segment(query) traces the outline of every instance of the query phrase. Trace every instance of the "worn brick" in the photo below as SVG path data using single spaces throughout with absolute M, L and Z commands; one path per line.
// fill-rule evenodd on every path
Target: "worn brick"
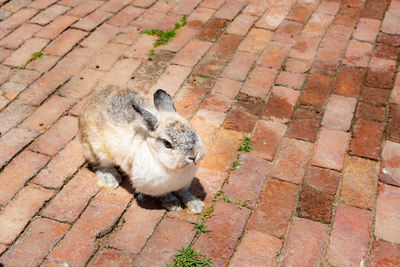
M 277 72 L 276 70 L 263 67 L 255 67 L 249 75 L 249 76 L 242 88 L 241 92 L 242 92 L 255 97 L 263 97 L 267 95 L 275 79 Z
M 384 128 L 384 125 L 381 123 L 359 119 L 356 123 L 353 130 L 353 138 L 350 144 L 350 152 L 351 154 L 370 158 L 374 159 L 378 159 L 380 152 L 381 145 Z
M 220 18 L 224 19 L 231 20 L 245 7 L 246 3 L 246 2 L 234 0 L 227 0 L 224 5 L 220 8 L 218 10 L 214 15 L 216 18 Z
M 331 95 L 326 106 L 325 112 L 322 121 L 322 125 L 330 128 L 344 131 L 348 131 L 351 125 L 352 119 L 354 114 L 357 101 L 357 98 L 338 96 L 340 95 Z
M 254 208 L 263 185 L 266 178 L 269 172 L 271 167 L 270 163 L 256 156 L 249 154 L 245 154 L 241 156 L 238 162 L 241 163 L 241 166 L 234 170 L 224 187 L 224 195 L 233 200 L 234 202 L 239 200 L 246 203 L 249 207 Z
M 34 38 L 33 38 L 27 41 L 18 49 L 6 59 L 3 63 L 7 65 L 20 68 L 23 67 L 32 56 L 33 53 L 40 51 L 47 45 L 48 41 L 44 39 Z
M 359 69 L 355 67 L 351 66 L 342 66 L 340 68 L 338 76 L 336 80 L 335 88 L 334 88 L 336 93 L 340 95 L 351 97 L 356 97 L 359 95 L 361 86 L 365 72 L 363 69 Z
M 312 164 L 318 166 L 332 169 L 340 171 L 343 167 L 344 155 L 347 148 L 350 135 L 347 133 L 341 131 L 325 128 L 321 128 L 320 134 L 315 147 L 314 151 L 314 155 L 312 159 Z
M 368 62 L 371 55 L 372 49 L 372 44 L 364 42 L 360 42 L 356 40 L 351 40 L 346 50 L 345 54 L 343 58 L 343 63 L 364 68 L 368 66 Z
M 0 131 L 3 135 L 11 129 L 17 125 L 32 113 L 32 112 L 36 109 L 32 107 L 27 105 L 22 104 L 18 101 L 16 101 L 12 103 L 7 107 L 0 113 Z
M 386 89 L 392 88 L 393 84 L 393 79 L 395 68 L 396 63 L 392 60 L 383 59 L 383 58 L 372 57 L 370 62 L 368 71 L 365 83 L 367 86 L 379 88 L 388 88 Z
M 336 25 L 332 24 L 328 29 L 322 42 L 322 46 L 326 48 L 335 49 L 341 51 L 343 51 L 347 45 L 353 30 L 353 28 L 342 25 Z
M 97 200 L 93 200 L 76 223 L 72 227 L 70 231 L 66 235 L 48 255 L 48 259 L 64 262 L 70 265 L 79 266 L 85 265 L 85 264 L 96 250 L 97 246 L 96 239 L 97 234 L 103 233 L 110 229 L 123 211 L 124 207 Z M 68 254 L 64 252 L 68 250 Z
M 112 16 L 112 13 L 98 9 L 81 19 L 73 25 L 73 27 L 87 31 L 90 31 L 97 27 L 97 26 L 101 24 Z
M 31 130 L 19 128 L 14 128 L 4 135 L 1 136 L 0 141 L 0 166 L 2 166 L 8 161 L 17 153 L 23 148 L 31 142 L 37 135 L 37 133 Z
M 306 76 L 305 74 L 293 72 L 283 71 L 282 73 L 281 71 L 275 82 L 276 85 L 284 85 L 290 87 L 294 89 L 301 89 L 305 80 Z
M 399 10 L 392 9 L 391 7 L 386 13 L 382 23 L 381 31 L 385 33 L 392 34 L 400 34 L 400 29 L 399 24 L 400 26 L 400 15 L 398 11 Z
M 239 267 L 251 263 L 251 266 L 257 267 L 260 266 L 273 266 L 275 257 L 276 257 L 282 245 L 282 241 L 272 236 L 265 233 L 253 230 L 245 232 L 241 242 L 238 247 L 235 254 L 232 259 L 230 263 L 231 266 Z
M 232 99 L 236 96 L 239 91 L 241 84 L 241 83 L 242 82 L 233 80 L 226 78 L 218 78 L 216 81 L 215 86 L 213 89 L 214 91 L 223 95 L 231 99 Z
M 54 20 L 49 24 L 36 33 L 35 36 L 41 38 L 54 39 L 62 32 L 78 19 L 77 18 L 72 16 L 62 15 L 64 16 L 60 16 Z
M 113 26 L 106 23 L 103 23 L 102 25 L 97 28 L 83 41 L 81 43 L 82 46 L 92 48 L 100 48 L 107 44 L 120 30 L 118 27 Z
M 79 4 L 75 6 L 74 7 L 74 8 L 69 11 L 66 15 L 81 18 L 90 13 L 94 10 L 96 9 L 104 3 L 102 1 L 98 1 L 88 0 L 90 1 L 86 1 L 80 2 L 79 0 Z
M 24 8 L 16 12 L 0 23 L 0 28 L 5 29 L 14 29 L 21 25 L 31 18 L 32 17 L 38 12 L 38 10 L 30 8 Z
M 118 13 L 111 18 L 107 23 L 114 26 L 120 27 L 124 27 L 126 26 L 132 21 L 141 15 L 144 11 L 144 9 L 134 7 L 130 6 L 127 6 Z
M 49 23 L 70 9 L 69 7 L 55 4 L 45 9 L 30 20 L 30 22 L 42 25 L 45 25 Z
M 271 4 L 271 3 L 267 1 L 251 0 L 247 5 L 242 12 L 242 13 L 249 14 L 255 16 L 261 16 L 264 12 Z
M 222 76 L 235 80 L 244 81 L 246 77 L 254 62 L 256 61 L 257 57 L 256 55 L 242 52 L 236 52 L 233 57 L 231 61 L 222 74 Z
M 298 36 L 298 35 L 303 27 L 303 24 L 300 23 L 295 21 L 289 20 L 284 20 L 277 30 L 276 30 L 274 35 L 273 37 L 273 41 L 284 44 L 290 45 L 294 45 Z
M 49 160 L 49 157 L 28 151 L 23 151 L 7 165 L 0 175 L 0 204 L 5 205 L 9 202 L 17 191 L 22 188 L 27 181 L 35 175 L 37 171 L 41 169 Z
M 378 33 L 381 21 L 372 19 L 365 18 L 361 18 L 358 23 L 357 27 L 353 35 L 355 38 L 359 40 L 372 42 L 375 40 Z
M 263 119 L 271 120 L 275 122 L 282 123 L 289 121 L 291 115 L 293 110 L 293 108 L 296 104 L 299 93 L 292 89 L 286 87 L 280 86 L 275 86 L 272 88 L 272 92 L 266 105 L 263 114 Z
M 179 51 L 173 59 L 172 62 L 173 63 L 180 65 L 192 67 L 196 64 L 207 50 L 211 47 L 212 43 L 203 41 L 196 40 L 192 40 L 181 50 Z
M 122 86 L 124 85 L 131 79 L 132 75 L 139 66 L 141 62 L 141 61 L 134 59 L 123 59 L 125 58 L 118 60 L 110 70 L 105 76 L 103 80 L 101 81 L 101 85 L 110 85 Z M 118 81 L 114 78 L 118 76 Z M 166 90 L 169 88 L 163 88 Z
M 400 145 L 397 143 L 389 141 L 385 141 L 382 152 L 382 163 L 380 176 L 380 180 L 391 185 L 400 186 L 400 170 L 399 166 L 400 160 Z
M 258 65 L 262 66 L 263 67 L 267 67 L 276 69 L 280 69 L 284 60 L 288 54 L 289 52 L 289 46 L 285 44 L 283 44 L 276 42 L 269 42 L 267 46 L 264 51 L 261 55 L 258 61 Z
M 93 69 L 104 71 L 109 71 L 121 56 L 128 48 L 128 46 L 121 44 L 109 43 L 102 48 L 96 51 L 96 52 L 93 56 L 88 64 L 89 67 Z
M 189 245 L 196 232 L 192 231 L 193 225 L 189 223 L 180 221 L 175 219 L 168 218 L 164 218 L 158 226 L 155 233 L 148 242 L 146 246 L 140 254 L 135 261 L 135 265 L 142 266 L 164 266 L 168 263 L 171 263 L 172 256 L 176 254 L 178 249 L 182 247 Z M 159 251 L 155 255 L 154 251 Z
M 48 55 L 43 55 L 43 56 L 29 63 L 26 67 L 26 69 L 35 70 L 35 71 L 44 72 L 48 71 L 48 70 L 56 64 L 59 59 L 59 57 Z
M 314 166 L 308 166 L 307 171 L 304 182 L 320 191 L 322 191 L 330 194 L 333 195 L 336 193 L 338 185 L 339 185 L 340 175 L 337 173 L 328 169 L 325 169 Z
M 100 267 L 100 266 L 104 267 L 109 266 L 131 266 L 133 263 L 133 257 L 129 255 L 128 254 L 114 249 L 106 248 L 98 252 L 91 262 L 90 262 L 88 266 L 95 266 Z
M 24 233 L 13 246 L 9 248 L 7 252 L 0 257 L 1 262 L 6 265 L 15 266 L 27 266 L 39 264 L 45 256 L 47 252 L 64 234 L 69 227 L 69 225 L 57 222 L 44 218 L 38 218 L 33 220 L 27 229 Z
M 0 241 L 8 244 L 12 243 L 14 240 L 23 230 L 30 220 L 48 199 L 51 198 L 54 193 L 54 191 L 42 188 L 37 186 L 30 185 L 23 188 L 18 194 L 2 211 L 0 218 L 0 223 L 1 229 L 7 229 L 0 232 Z
M 0 41 L 0 45 L 3 47 L 12 49 L 16 49 L 17 48 L 27 40 L 29 40 L 35 33 L 41 29 L 41 27 L 37 25 L 33 24 L 23 24 L 6 37 Z
M 377 105 L 386 105 L 390 92 L 389 90 L 385 90 L 367 87 L 363 87 L 361 91 L 361 93 L 360 100 L 367 103 Z M 392 100 L 393 98 L 393 94 L 395 93 L 392 93 Z
M 221 19 L 212 19 L 206 24 L 200 32 L 197 37 L 199 40 L 208 41 L 214 41 L 220 36 L 227 24 L 225 20 Z
M 258 204 L 251 217 L 248 224 L 248 230 L 255 230 L 273 235 L 274 236 L 280 238 L 286 233 L 286 229 L 297 199 L 297 195 L 299 191 L 299 187 L 296 185 L 276 180 L 268 180 L 266 184 Z
M 231 110 L 228 117 L 225 122 L 223 128 L 243 132 L 252 132 L 253 129 L 258 119 L 258 118 L 241 110 L 237 109 L 231 109 Z
M 289 56 L 304 60 L 312 60 L 316 53 L 317 48 L 321 38 L 320 36 L 316 36 L 304 34 L 300 35 L 295 45 L 291 51 L 289 55 Z
M 187 119 L 190 119 L 193 115 L 206 95 L 207 91 L 207 90 L 203 88 L 191 87 L 186 87 L 188 88 L 184 88 L 178 92 L 175 100 L 174 103 L 176 109 L 179 114 Z
M 297 73 L 303 73 L 307 72 L 310 68 L 311 66 L 311 62 L 307 61 L 300 60 L 295 58 L 288 58 L 285 66 L 287 71 L 291 71 Z
M 204 109 L 200 109 L 192 119 L 191 123 L 193 127 L 202 138 L 206 144 L 210 144 L 212 141 L 216 132 L 224 120 L 226 115 L 222 112 L 211 111 Z
M 273 34 L 271 31 L 266 30 L 257 28 L 252 28 L 249 32 L 246 37 L 239 46 L 238 50 L 257 54 L 261 53 L 267 45 L 271 38 L 272 38 Z
M 282 250 L 282 258 L 281 266 L 315 266 L 319 265 L 323 252 L 324 246 L 326 242 L 326 237 L 328 229 L 326 225 L 301 218 L 295 217 L 289 227 L 288 235 Z M 302 238 L 307 235 L 306 239 Z
M 69 80 L 58 92 L 61 95 L 70 98 L 79 99 L 89 94 L 95 86 L 101 79 L 103 75 L 102 72 L 89 69 L 85 69 L 78 75 L 76 75 Z
M 240 93 L 236 99 L 235 104 L 234 102 L 233 108 L 236 108 L 248 113 L 256 116 L 260 116 L 263 110 L 264 105 L 264 101 L 260 98 L 250 96 L 246 94 Z
M 35 81 L 41 74 L 42 73 L 33 70 L 29 70 L 25 69 L 26 70 L 19 70 L 19 71 L 15 73 L 15 75 L 11 77 L 9 81 L 12 82 L 20 84 L 29 84 Z
M 270 8 L 264 13 L 260 19 L 256 24 L 257 27 L 263 28 L 271 30 L 275 30 L 282 22 L 286 16 L 288 14 L 289 10 L 294 3 L 295 1 L 290 0 L 292 1 L 287 1 L 280 3 L 276 3 L 272 4 Z
M 335 49 L 324 48 L 320 48 L 318 52 L 317 53 L 313 67 L 311 71 L 314 73 L 316 72 L 319 73 L 326 75 L 332 76 L 336 76 L 337 71 L 339 63 L 341 56 L 341 51 L 339 51 Z
M 287 127 L 285 125 L 274 122 L 268 121 L 259 120 L 253 133 L 252 138 L 252 143 L 255 149 L 250 152 L 255 155 L 268 160 L 272 160 L 275 156 L 278 147 L 283 137 Z
M 321 110 L 325 105 L 328 99 L 329 93 L 334 81 L 331 77 L 323 75 L 317 74 L 312 74 L 308 79 L 304 87 L 303 93 L 299 103 L 306 105 L 310 105 L 314 107 L 318 110 Z
M 132 2 L 132 0 L 112 0 L 108 1 L 103 5 L 99 8 L 102 10 L 115 13 L 117 12 L 125 6 Z M 140 3 L 136 3 L 139 1 L 133 1 L 134 5 L 137 6 L 141 6 Z M 150 4 L 151 4 L 155 1 L 153 0 L 149 0 L 151 1 Z
M 51 43 L 45 48 L 44 52 L 52 55 L 61 56 L 65 54 L 74 47 L 76 43 L 77 43 L 87 35 L 87 33 L 82 31 L 73 29 L 69 29 L 63 33 L 55 40 Z
M 370 266 L 372 267 L 385 266 L 395 266 L 400 264 L 400 246 L 395 244 L 380 242 L 382 241 L 373 241 L 373 245 L 370 258 Z
M 254 22 L 259 18 L 257 17 L 242 13 L 243 14 L 238 15 L 231 24 L 227 27 L 226 32 L 230 34 L 246 35 L 249 30 L 252 26 Z
M 44 9 L 56 2 L 58 1 L 56 0 L 34 0 L 36 1 L 32 1 L 28 6 L 36 9 Z
M 302 32 L 303 34 L 315 36 L 323 36 L 326 30 L 334 18 L 332 15 L 324 14 L 314 13 L 311 18 L 307 23 Z

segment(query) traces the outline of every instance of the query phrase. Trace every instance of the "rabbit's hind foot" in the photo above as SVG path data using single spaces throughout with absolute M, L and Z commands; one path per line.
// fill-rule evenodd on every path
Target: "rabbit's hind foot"
M 121 181 L 121 177 L 117 170 L 112 167 L 108 167 L 110 168 L 101 168 L 97 170 L 96 171 L 97 179 L 98 177 L 97 183 L 99 187 L 102 187 L 114 189 L 118 187 Z
M 159 198 L 163 207 L 164 207 L 170 211 L 178 211 L 182 210 L 182 208 L 180 200 L 172 193 L 167 193 L 167 194 L 160 197 Z

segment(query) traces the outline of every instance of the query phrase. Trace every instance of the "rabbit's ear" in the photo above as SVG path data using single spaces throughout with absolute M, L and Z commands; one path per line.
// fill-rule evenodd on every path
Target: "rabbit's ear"
M 139 107 L 134 104 L 132 104 L 133 109 L 143 118 L 146 123 L 148 128 L 153 132 L 158 121 L 156 117 L 150 112 Z
M 171 96 L 168 93 L 161 89 L 158 89 L 154 94 L 154 104 L 157 110 L 160 111 L 166 111 L 175 112 L 176 110 L 173 103 Z

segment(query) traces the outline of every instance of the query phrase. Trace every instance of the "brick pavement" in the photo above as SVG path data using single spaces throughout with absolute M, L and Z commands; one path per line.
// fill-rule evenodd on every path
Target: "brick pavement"
M 399 0 L 152 0 L 0 0 L 0 263 L 6 266 L 161 266 L 171 262 L 178 249 L 191 244 L 209 256 L 217 266 L 400 266 L 400 4 Z M 205 199 L 206 207 L 215 214 L 205 220 L 205 228 L 213 231 L 197 237 L 192 229 L 197 217 L 184 212 L 166 212 L 156 200 L 147 198 L 141 203 L 123 186 L 113 191 L 97 188 L 94 174 L 87 170 L 77 138 L 77 116 L 85 100 L 95 89 L 110 83 L 149 92 L 161 87 L 173 95 L 179 113 L 188 119 L 204 139 L 208 150 L 192 188 L 194 193 Z M 169 29 L 185 15 L 188 22 L 167 45 L 156 48 L 153 57 L 146 56 L 155 41 L 154 37 L 140 34 L 140 30 L 154 28 Z M 236 151 L 244 136 L 249 136 L 255 149 L 248 153 Z M 232 203 L 211 200 L 221 188 Z M 43 50 L 43 56 L 28 62 L 32 54 Z M 233 171 L 234 161 L 242 164 Z

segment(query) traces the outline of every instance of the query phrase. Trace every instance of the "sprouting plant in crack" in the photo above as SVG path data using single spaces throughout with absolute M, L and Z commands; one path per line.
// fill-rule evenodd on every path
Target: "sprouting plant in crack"
M 234 170 L 242 165 L 240 162 L 236 161 L 235 161 L 232 166 L 233 171 Z
M 173 260 L 175 262 L 171 265 L 172 264 L 167 264 L 168 267 L 198 267 L 209 266 L 213 263 L 211 259 L 209 259 L 207 255 L 202 255 L 200 251 L 196 249 L 193 249 L 191 245 L 187 246 L 189 247 L 184 248 L 182 247 L 175 256 Z
M 25 69 L 26 65 L 27 65 L 31 62 L 37 59 L 42 57 L 44 55 L 43 51 L 40 51 L 36 52 L 32 54 L 30 59 L 27 60 L 25 64 L 22 68 L 23 69 Z
M 242 143 L 239 147 L 238 150 L 241 151 L 249 152 L 255 148 L 250 144 L 251 140 L 250 137 L 243 137 L 245 138 L 241 139 Z
M 157 36 L 158 38 L 153 45 L 155 48 L 161 45 L 164 45 L 168 43 L 172 38 L 176 36 L 176 31 L 183 26 L 186 25 L 186 21 L 187 17 L 185 14 L 180 21 L 181 22 L 176 23 L 173 29 L 166 31 L 165 31 L 158 29 L 153 29 L 141 31 L 142 34 L 146 34 L 152 36 Z M 149 51 L 147 55 L 150 56 L 154 55 L 154 51 L 153 49 Z
M 203 212 L 199 214 L 199 217 L 204 221 L 214 216 L 214 212 L 215 210 L 213 206 L 211 206 L 213 205 L 209 206 L 202 211 Z
M 210 230 L 205 229 L 204 222 L 202 219 L 199 223 L 199 220 L 197 220 L 193 229 L 191 230 L 196 230 L 196 232 L 195 237 L 199 237 L 202 233 L 207 233 L 212 231 Z

